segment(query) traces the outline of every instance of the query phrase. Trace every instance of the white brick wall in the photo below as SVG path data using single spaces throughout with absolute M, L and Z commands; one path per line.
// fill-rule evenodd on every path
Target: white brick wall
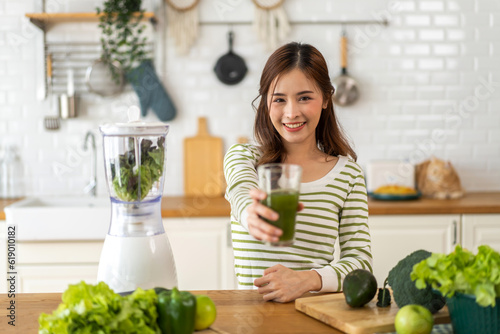
M 461 177 L 464 186 L 468 191 L 500 190 L 500 78 L 500 6 L 497 0 L 431 0 L 427 1 L 397 0 L 308 1 L 302 0 L 287 0 L 286 9 L 291 20 L 355 20 L 388 17 L 391 25 L 346 26 L 350 42 L 349 72 L 360 82 L 361 99 L 355 106 L 336 109 L 339 117 L 355 146 L 362 166 L 372 159 L 409 159 L 416 163 L 432 155 L 451 160 Z M 89 95 L 83 97 L 81 118 L 63 121 L 60 131 L 49 132 L 43 128 L 43 117 L 49 114 L 49 101 L 37 101 L 37 72 L 44 61 L 39 58 L 40 32 L 23 17 L 25 12 L 39 10 L 39 0 L 19 0 L 15 2 L 2 0 L 0 4 L 0 135 L 0 145 L 9 141 L 18 143 L 25 166 L 28 194 L 75 194 L 81 192 L 90 174 L 88 154 L 81 149 L 85 132 L 92 129 L 101 145 L 97 127 L 102 122 L 124 120 L 127 107 L 138 103 L 135 94 L 129 89 L 117 99 L 105 99 Z M 177 105 L 178 117 L 172 122 L 167 141 L 167 176 L 165 193 L 171 195 L 183 194 L 182 142 L 184 138 L 196 134 L 196 117 L 207 115 L 210 133 L 223 137 L 226 149 L 241 136 L 252 137 L 254 111 L 250 104 L 257 94 L 260 73 L 269 53 L 249 25 L 235 25 L 235 52 L 244 58 L 249 69 L 247 76 L 238 86 L 225 86 L 218 81 L 212 71 L 217 59 L 227 51 L 227 27 L 201 25 L 197 42 L 186 56 L 177 56 L 172 39 L 167 39 L 161 73 L 165 86 Z M 339 25 L 294 25 L 288 39 L 310 43 L 319 48 L 327 58 L 332 77 L 339 75 Z M 220 0 L 206 0 L 200 3 L 201 21 L 230 20 L 252 21 L 253 7 L 250 1 Z M 53 27 L 46 37 L 51 41 L 84 40 L 98 41 L 99 33 L 93 24 L 79 23 Z M 51 2 L 51 11 L 93 11 L 102 1 L 57 0 Z M 102 154 L 99 146 L 99 193 L 105 194 Z M 147 8 L 152 8 L 157 0 L 145 1 Z M 444 140 L 439 140 L 435 133 L 443 133 Z M 146 119 L 155 120 L 151 111 Z

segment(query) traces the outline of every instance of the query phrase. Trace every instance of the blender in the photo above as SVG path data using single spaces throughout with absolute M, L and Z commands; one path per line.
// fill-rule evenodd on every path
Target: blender
M 174 260 L 169 241 L 163 227 L 161 215 L 161 202 L 165 170 L 165 140 L 170 126 L 162 123 L 143 123 L 129 114 L 129 123 L 107 124 L 99 127 L 103 137 L 104 160 L 106 177 L 111 203 L 111 221 L 104 243 L 99 264 L 97 281 L 105 281 L 115 292 L 129 292 L 139 287 L 146 289 L 157 287 L 172 288 L 178 284 Z

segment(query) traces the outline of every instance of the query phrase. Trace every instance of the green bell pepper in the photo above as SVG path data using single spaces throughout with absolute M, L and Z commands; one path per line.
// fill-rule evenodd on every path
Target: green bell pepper
M 161 330 L 162 334 L 192 334 L 194 331 L 196 312 L 196 297 L 188 291 L 179 291 L 176 286 L 170 291 L 162 291 L 158 296 L 158 324 Z

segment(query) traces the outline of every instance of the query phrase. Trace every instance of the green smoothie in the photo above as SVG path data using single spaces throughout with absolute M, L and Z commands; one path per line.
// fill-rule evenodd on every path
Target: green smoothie
M 283 233 L 280 237 L 278 243 L 272 243 L 272 245 L 278 245 L 285 246 L 293 244 L 295 229 L 296 217 L 298 206 L 299 195 L 297 191 L 280 189 L 269 193 L 266 199 L 260 202 L 279 214 L 278 220 L 272 221 L 264 219 L 267 222 L 283 230 Z

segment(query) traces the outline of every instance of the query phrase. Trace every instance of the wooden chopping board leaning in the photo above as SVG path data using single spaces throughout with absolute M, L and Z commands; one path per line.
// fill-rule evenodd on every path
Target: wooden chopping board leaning
M 192 196 L 219 197 L 224 195 L 225 191 L 225 182 L 223 172 L 223 143 L 222 138 L 213 136 L 208 133 L 207 126 L 207 122 L 205 117 L 198 117 L 198 132 L 196 136 L 184 139 L 184 190 L 186 196 Z

